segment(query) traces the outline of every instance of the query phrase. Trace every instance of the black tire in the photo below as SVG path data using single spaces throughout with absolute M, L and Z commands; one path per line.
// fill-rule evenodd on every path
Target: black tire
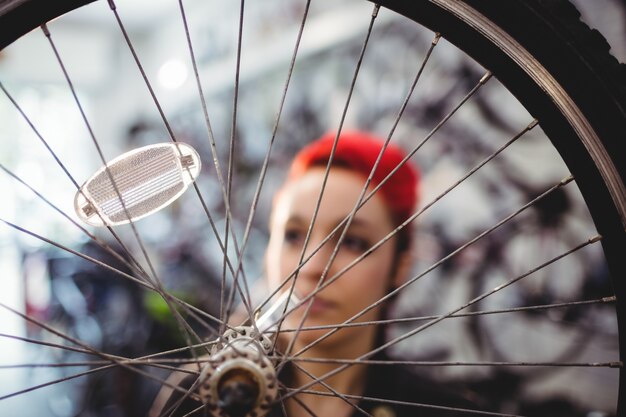
M 609 54 L 608 45 L 603 38 L 580 21 L 580 15 L 571 4 L 563 0 L 433 0 L 427 1 L 379 0 L 379 4 L 406 16 L 441 34 L 492 72 L 519 100 L 538 121 L 575 177 L 595 222 L 598 231 L 603 237 L 602 243 L 611 271 L 617 303 L 621 360 L 626 359 L 626 281 L 626 263 L 623 259 L 623 250 L 626 246 L 626 154 L 623 150 L 626 139 L 626 69 Z M 58 16 L 94 0 L 0 0 L 0 50 L 30 30 Z M 617 415 L 626 415 L 626 373 L 620 369 L 620 390 Z
M 29 31 L 59 16 L 95 0 L 80 0 L 58 1 L 51 2 L 32 0 L 4 0 L 0 2 L 0 25 L 3 29 L 0 32 L 0 50 L 4 48 Z
M 478 0 L 413 2 L 392 0 L 379 2 L 384 6 L 411 18 L 440 33 L 487 68 L 515 95 L 531 114 L 535 116 L 576 179 L 599 232 L 603 237 L 603 246 L 610 267 L 617 304 L 621 362 L 626 358 L 626 313 L 623 301 L 626 296 L 626 283 L 622 278 L 626 273 L 626 265 L 622 262 L 623 250 L 626 245 L 626 154 L 623 150 L 626 145 L 626 67 L 609 54 L 609 45 L 599 32 L 590 29 L 581 21 L 579 12 L 567 1 L 556 0 L 482 1 Z M 572 119 L 567 117 L 560 108 L 563 98 L 549 90 L 553 80 L 571 99 L 584 119 L 579 121 L 587 125 L 598 138 L 583 138 Z M 513 46 L 507 55 L 489 39 L 496 40 L 498 28 L 502 30 L 516 41 L 522 49 Z M 620 375 L 620 392 L 617 415 L 626 414 L 626 374 L 622 371 Z M 491 30 L 473 26 L 482 18 L 495 25 Z M 535 62 L 526 62 L 519 60 L 526 52 Z M 476 21 L 470 23 L 468 16 L 476 17 Z M 547 73 L 554 79 L 548 80 Z M 448 12 L 453 9 L 457 15 Z

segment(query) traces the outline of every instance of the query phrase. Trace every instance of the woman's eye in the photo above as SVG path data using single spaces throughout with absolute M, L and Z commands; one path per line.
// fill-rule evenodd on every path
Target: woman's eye
M 284 233 L 284 240 L 285 242 L 293 245 L 293 244 L 297 244 L 301 242 L 304 238 L 304 234 L 299 230 L 295 229 L 287 229 Z
M 356 253 L 363 253 L 370 247 L 369 243 L 366 239 L 354 236 L 346 235 L 342 243 L 342 247 Z

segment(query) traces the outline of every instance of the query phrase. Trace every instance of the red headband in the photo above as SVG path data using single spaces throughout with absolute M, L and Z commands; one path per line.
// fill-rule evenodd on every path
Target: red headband
M 332 165 L 344 167 L 358 172 L 368 177 L 379 155 L 384 144 L 384 140 L 368 133 L 357 131 L 342 132 L 338 141 Z M 413 214 L 416 207 L 418 198 L 419 172 L 410 161 L 406 161 L 379 190 L 392 213 L 396 225 L 400 224 Z M 326 165 L 329 160 L 336 133 L 328 133 L 304 148 L 295 156 L 290 169 L 288 178 L 293 179 L 302 175 L 314 166 Z M 389 144 L 386 148 L 372 178 L 372 185 L 378 185 L 407 155 L 397 146 Z

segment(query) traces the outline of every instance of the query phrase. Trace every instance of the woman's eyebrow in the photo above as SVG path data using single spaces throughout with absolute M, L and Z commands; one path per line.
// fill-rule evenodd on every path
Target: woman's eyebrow
M 350 227 L 368 228 L 376 225 L 375 224 L 375 223 L 367 219 L 361 217 L 357 217 L 355 216 L 350 223 Z M 346 220 L 344 219 L 348 216 L 344 216 L 337 219 L 334 223 L 335 225 L 346 224 Z
M 286 220 L 286 224 L 293 223 L 300 225 L 304 224 L 307 225 L 309 224 L 309 221 L 305 220 L 302 216 L 295 214 L 291 214 Z
M 355 227 L 361 229 L 367 229 L 376 228 L 376 224 L 370 220 L 360 217 L 355 216 L 352 220 L 350 224 L 350 228 Z M 293 225 L 304 226 L 308 227 L 310 224 L 310 219 L 307 219 L 300 215 L 296 214 L 291 214 L 287 219 L 285 223 L 287 225 Z M 330 223 L 333 229 L 338 228 L 338 232 L 340 233 L 340 231 L 346 223 L 346 217 L 348 217 L 348 214 L 338 217 Z M 316 224 L 317 222 L 320 220 L 316 220 Z M 341 227 L 337 227 L 341 225 Z

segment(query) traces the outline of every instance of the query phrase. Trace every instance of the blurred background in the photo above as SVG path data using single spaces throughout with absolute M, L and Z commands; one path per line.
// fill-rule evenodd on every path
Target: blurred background
M 0 53 L 0 80 L 10 95 L 0 93 L 0 162 L 1 218 L 121 269 L 126 267 L 92 243 L 81 231 L 13 177 L 12 172 L 74 220 L 74 186 L 40 142 L 41 135 L 80 185 L 102 165 L 49 43 L 41 30 L 35 30 Z M 291 56 L 304 10 L 305 1 L 271 0 L 246 3 L 236 127 L 232 124 L 239 2 L 187 0 L 184 4 L 219 157 L 225 168 L 231 135 L 236 137 L 232 202 L 236 233 L 242 237 L 258 175 L 270 141 Z M 184 345 L 184 340 L 162 301 L 131 282 L 42 241 L 1 224 L 0 237 L 1 302 L 108 353 L 135 357 Z M 270 158 L 270 167 L 253 221 L 243 267 L 253 287 L 260 281 L 270 202 L 290 158 L 302 145 L 328 131 L 337 129 L 373 6 L 355 0 L 313 1 Z M 107 3 L 101 0 L 48 24 L 91 126 L 107 160 L 139 146 L 171 140 Z M 393 348 L 396 356 L 418 360 L 474 361 L 597 362 L 617 360 L 617 335 L 613 306 L 595 305 L 534 312 L 449 320 Z M 441 314 L 595 234 L 594 226 L 574 183 L 436 269 L 427 278 L 408 288 L 398 300 L 394 314 L 405 317 Z M 538 127 L 426 212 L 416 222 L 415 274 L 419 273 L 569 174 Z M 117 0 L 118 10 L 175 137 L 197 148 L 204 164 L 198 183 L 219 231 L 225 230 L 224 208 L 177 1 Z M 614 416 L 618 373 L 614 369 L 489 367 L 420 368 L 415 371 L 474 393 L 487 408 L 525 415 Z M 195 194 L 188 192 L 172 206 L 136 224 L 160 278 L 173 294 L 213 314 L 218 314 L 223 255 Z M 414 157 L 423 174 L 421 202 L 423 207 L 470 169 L 529 124 L 532 118 L 497 80 L 490 81 Z M 346 118 L 345 127 L 369 130 L 386 136 L 435 34 L 387 11 L 380 12 Z M 149 381 L 119 369 L 71 380 L 0 401 L 0 416 L 142 416 L 157 387 Z M 392 139 L 410 151 L 484 75 L 485 69 L 443 39 L 435 50 Z M 590 247 L 472 308 L 476 311 L 600 298 L 612 294 L 600 248 Z M 4 309 L 0 311 L 0 397 L 82 371 L 88 367 L 14 367 L 18 364 L 84 361 L 86 354 L 15 340 L 20 337 L 47 343 L 69 343 Z M 619 0 L 575 0 L 585 22 L 603 32 L 619 61 L 626 62 L 626 2 Z M 119 227 L 121 238 L 139 254 L 128 227 Z M 415 323 L 390 327 L 391 336 L 415 327 Z M 37 131 L 24 120 L 13 99 Z M 110 235 L 94 230 L 98 236 L 110 241 Z

